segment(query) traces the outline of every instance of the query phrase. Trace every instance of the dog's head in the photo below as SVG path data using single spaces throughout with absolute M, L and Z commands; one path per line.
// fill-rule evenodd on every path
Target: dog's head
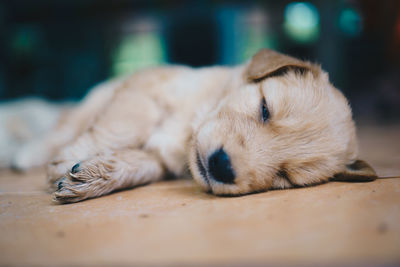
M 375 173 L 370 167 L 357 159 L 357 144 L 354 124 L 350 108 L 346 99 L 329 81 L 328 76 L 319 66 L 265 49 L 260 51 L 241 69 L 242 81 L 241 86 L 231 86 L 224 97 L 212 111 L 203 116 L 194 128 L 193 141 L 190 154 L 190 168 L 195 180 L 206 189 L 216 194 L 234 195 L 267 190 L 274 188 L 286 188 L 309 185 L 326 181 L 330 178 L 365 180 L 375 179 Z

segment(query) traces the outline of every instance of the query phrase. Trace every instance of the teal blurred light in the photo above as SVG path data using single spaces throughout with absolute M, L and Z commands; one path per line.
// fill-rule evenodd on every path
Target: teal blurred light
M 238 28 L 240 27 L 242 32 L 241 43 L 237 52 L 239 60 L 237 63 L 243 62 L 248 60 L 256 53 L 263 48 L 268 48 L 273 49 L 277 47 L 277 43 L 276 36 L 270 24 L 269 14 L 264 10 L 259 7 L 248 10 L 242 14 Z
M 33 51 L 38 47 L 40 42 L 40 38 L 38 30 L 33 27 L 25 26 L 21 26 L 12 34 L 10 42 L 11 42 L 11 46 L 12 50 L 16 57 L 17 56 L 24 57 L 33 54 Z
M 286 6 L 284 13 L 284 29 L 288 36 L 294 40 L 300 43 L 308 43 L 313 42 L 318 39 L 320 32 L 320 19 L 318 9 L 312 4 L 308 2 L 292 2 Z
M 126 21 L 121 27 L 122 34 L 120 43 L 113 52 L 112 57 L 113 64 L 112 65 L 112 76 L 117 76 L 130 73 L 144 68 L 162 64 L 166 62 L 166 50 L 164 42 L 160 32 L 160 21 L 150 17 L 148 18 L 140 18 L 133 21 Z
M 361 16 L 358 11 L 352 8 L 346 8 L 341 11 L 339 18 L 338 24 L 341 31 L 345 34 L 351 37 L 354 37 L 359 36 L 362 30 L 362 21 Z
M 112 74 L 117 76 L 133 72 L 140 69 L 161 64 L 165 61 L 165 57 L 164 53 L 165 49 L 159 34 L 150 32 L 148 33 L 139 33 L 123 37 L 122 41 L 113 56 L 113 61 Z
M 272 19 L 267 9 L 264 9 L 260 6 L 255 6 L 246 8 L 245 6 L 232 6 L 228 6 L 220 7 L 217 12 L 218 29 L 220 33 L 220 39 L 218 43 L 220 52 L 220 56 L 219 63 L 225 65 L 233 65 L 242 63 L 248 60 L 257 52 L 263 48 L 277 49 L 279 45 L 278 40 L 278 34 L 276 28 L 274 28 L 271 22 Z

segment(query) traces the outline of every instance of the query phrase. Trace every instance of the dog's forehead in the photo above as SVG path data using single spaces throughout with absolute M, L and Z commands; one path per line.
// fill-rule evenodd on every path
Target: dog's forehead
M 312 74 L 308 74 L 302 75 L 294 73 L 290 73 L 282 77 L 272 78 L 263 80 L 260 84 L 260 89 L 263 95 L 266 99 L 270 107 L 275 109 L 288 108 L 294 111 L 298 109 L 303 110 L 320 109 L 324 109 L 324 105 L 320 103 L 326 103 L 328 106 L 328 102 L 337 101 L 336 97 L 332 97 L 333 91 L 332 93 L 333 88 L 330 84 L 328 80 L 314 77 Z M 325 106 L 326 108 L 330 107 Z

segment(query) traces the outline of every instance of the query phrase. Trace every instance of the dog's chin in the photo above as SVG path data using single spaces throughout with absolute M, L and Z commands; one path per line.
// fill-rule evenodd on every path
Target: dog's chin
M 201 172 L 196 170 L 196 172 L 191 174 L 192 175 L 194 179 L 201 187 L 205 192 L 219 196 L 239 196 L 247 194 L 252 193 L 251 190 L 241 188 L 237 185 L 224 184 L 219 182 L 217 182 L 207 177 L 203 176 Z
M 204 191 L 208 193 L 213 193 L 212 190 L 212 188 L 208 179 L 209 178 L 204 177 L 199 173 L 195 175 L 193 173 L 193 176 L 194 180 L 199 184 Z
M 244 195 L 250 193 L 252 192 L 250 191 L 245 189 L 240 187 L 241 186 L 228 184 L 224 184 L 217 182 L 211 182 L 211 190 L 214 195 L 223 196 L 237 196 Z

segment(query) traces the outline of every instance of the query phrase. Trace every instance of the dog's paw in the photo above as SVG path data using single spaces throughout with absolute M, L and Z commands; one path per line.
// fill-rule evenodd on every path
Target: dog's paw
M 56 182 L 57 189 L 54 194 L 54 199 L 61 203 L 69 203 L 81 201 L 86 199 L 100 196 L 108 193 L 114 190 L 116 185 L 116 179 L 112 179 L 111 175 L 114 170 L 114 160 L 105 160 L 100 158 L 93 159 L 78 163 L 73 166 L 68 173 Z
M 56 158 L 47 165 L 47 181 L 49 186 L 52 191 L 55 191 L 57 188 L 59 183 L 60 177 L 62 177 L 66 176 L 71 168 L 75 163 L 75 161 L 58 159 Z

